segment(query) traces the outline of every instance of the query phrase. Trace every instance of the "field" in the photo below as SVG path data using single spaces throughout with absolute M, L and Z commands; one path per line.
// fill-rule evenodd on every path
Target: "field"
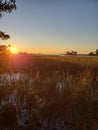
M 3 65 L 0 66 L 0 130 L 40 130 L 98 130 L 98 57 L 96 56 L 80 57 L 82 56 L 56 56 L 36 55 L 20 54 L 10 56 L 9 63 L 8 61 L 7 67 Z

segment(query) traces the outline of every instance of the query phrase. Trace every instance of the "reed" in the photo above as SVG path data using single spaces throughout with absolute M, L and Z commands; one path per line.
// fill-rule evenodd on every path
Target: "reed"
M 32 63 L 31 68 L 29 68 L 22 70 L 13 71 L 0 74 L 0 114 L 2 113 L 2 109 L 5 105 L 10 104 L 14 106 L 16 110 L 16 115 L 17 119 L 13 127 L 16 129 L 16 123 L 23 128 L 21 129 L 31 128 L 35 130 L 43 128 L 44 129 L 53 129 L 54 127 L 59 129 L 63 128 L 69 130 L 94 130 L 94 126 L 98 128 L 97 121 L 98 123 L 98 57 L 78 57 L 74 56 L 70 57 L 66 57 L 56 56 L 57 57 L 49 56 L 32 56 L 32 61 L 29 62 Z M 6 127 L 2 124 L 0 124 L 2 127 Z

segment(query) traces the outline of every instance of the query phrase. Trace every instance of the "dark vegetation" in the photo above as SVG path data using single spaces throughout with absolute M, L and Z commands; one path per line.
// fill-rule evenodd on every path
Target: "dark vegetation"
M 14 11 L 16 8 L 16 0 L 0 0 L 0 17 L 2 17 L 2 15 L 4 12 L 11 13 L 13 9 Z M 5 34 L 5 32 L 0 31 L 0 39 L 5 40 L 9 39 L 11 37 L 7 34 Z
M 89 55 L 92 56 L 98 56 L 98 50 L 97 48 L 95 52 L 90 52 Z
M 74 51 L 70 51 L 72 52 L 67 51 L 66 54 L 69 55 L 77 55 L 78 52 Z

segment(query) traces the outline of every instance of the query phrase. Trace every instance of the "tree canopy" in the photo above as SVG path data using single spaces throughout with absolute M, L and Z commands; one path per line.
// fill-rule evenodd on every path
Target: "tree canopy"
M 66 54 L 69 55 L 77 55 L 77 52 L 75 51 L 70 51 L 72 52 L 67 51 Z
M 10 44 L 9 46 L 4 45 L 0 45 L 0 54 L 4 53 L 2 54 L 6 53 L 7 55 L 9 52 L 9 48 Z
M 3 12 L 6 12 L 11 13 L 12 11 L 12 10 L 16 9 L 16 0 L 0 0 L 0 17 L 1 17 Z M 10 38 L 11 37 L 7 34 L 5 34 L 5 32 L 0 31 L 0 39 L 2 40 L 6 40 Z
M 98 57 L 98 49 L 96 49 L 96 54 Z
M 95 50 L 97 51 L 91 52 L 87 55 L 94 56 L 98 56 L 98 49 Z
M 2 12 L 8 12 L 8 13 L 12 12 L 13 9 L 16 9 L 16 3 L 15 5 L 16 1 L 17 0 L 0 0 L 0 16 L 2 16 Z
M 10 38 L 11 37 L 7 34 L 5 34 L 5 32 L 0 31 L 0 37 L 2 40 L 6 40 Z
M 0 72 L 2 72 L 6 70 L 8 70 L 9 62 L 9 53 L 10 55 L 9 48 L 11 46 L 7 45 L 0 45 Z M 11 13 L 13 9 L 14 11 L 16 8 L 16 0 L 0 0 L 0 17 L 2 17 L 2 13 L 4 12 Z M 3 40 L 7 40 L 11 37 L 9 35 L 4 32 L 0 31 L 0 39 Z

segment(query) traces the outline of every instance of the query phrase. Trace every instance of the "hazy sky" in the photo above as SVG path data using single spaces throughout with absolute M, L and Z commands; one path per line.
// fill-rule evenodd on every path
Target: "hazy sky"
M 5 44 L 10 44 L 16 47 L 21 51 L 25 52 L 25 51 L 29 52 L 38 53 L 65 53 L 63 52 L 74 50 L 79 52 L 80 53 L 88 53 L 91 51 L 93 51 L 98 48 L 98 0 L 16 0 L 17 2 L 17 10 L 12 12 L 11 14 L 4 13 L 3 17 L 1 18 L 0 19 L 0 30 L 1 30 L 9 34 L 12 38 L 6 41 L 1 41 L 0 39 L 0 43 Z

